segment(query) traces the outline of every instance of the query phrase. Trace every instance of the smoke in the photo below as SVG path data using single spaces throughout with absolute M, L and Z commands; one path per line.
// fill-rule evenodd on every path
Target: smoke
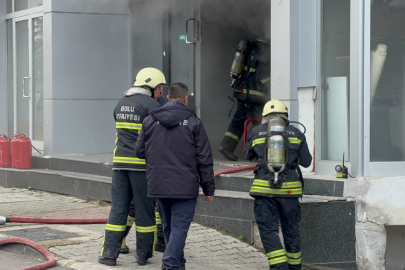
M 245 1 L 223 0 L 219 1 L 211 0 L 203 0 L 201 5 L 202 9 L 202 14 L 203 20 L 206 19 L 212 23 L 214 23 L 221 27 L 223 31 L 228 31 L 231 29 L 245 36 L 243 38 L 252 40 L 256 39 L 260 39 L 269 41 L 270 37 L 270 0 L 257 0 Z
M 129 0 L 129 6 L 131 15 L 133 46 L 133 71 L 135 75 L 144 66 L 152 66 L 160 69 L 164 68 L 165 57 L 161 57 L 163 52 L 167 55 L 171 43 L 176 46 L 178 34 L 185 34 L 186 26 L 184 21 L 188 18 L 197 18 L 200 11 L 202 20 L 201 39 L 204 48 L 215 48 L 211 54 L 214 58 L 221 58 L 228 63 L 232 62 L 237 45 L 240 39 L 254 40 L 258 39 L 270 42 L 270 0 L 241 0 L 237 1 L 232 0 Z M 169 32 L 169 28 L 175 28 L 177 34 Z M 179 16 L 183 18 L 178 20 Z
M 234 31 L 238 31 L 248 39 L 260 39 L 270 41 L 270 0 L 252 0 L 248 1 L 242 0 L 238 1 L 232 0 L 136 0 L 129 0 L 129 3 L 132 16 L 132 25 L 138 33 L 152 34 L 151 32 L 162 26 L 162 19 L 167 19 L 169 13 L 179 17 L 180 13 L 184 16 L 195 17 L 194 11 L 196 7 L 200 7 L 202 20 L 215 23 L 225 31 L 231 27 Z

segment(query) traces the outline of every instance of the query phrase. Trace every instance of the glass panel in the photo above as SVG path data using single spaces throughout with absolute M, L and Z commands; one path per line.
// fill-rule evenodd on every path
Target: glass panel
M 16 24 L 16 40 L 17 72 L 17 131 L 24 134 L 29 135 L 29 97 L 23 97 L 29 95 L 29 79 L 26 78 L 29 77 L 29 39 L 28 24 L 28 20 L 24 21 L 18 22 Z
M 33 38 L 33 99 L 33 139 L 39 141 L 43 141 L 43 17 L 39 17 L 32 20 Z
M 405 111 L 404 106 L 405 94 L 405 4 L 403 0 L 395 0 L 391 1 L 372 1 L 371 10 L 371 38 L 370 42 L 371 46 L 370 67 L 370 161 L 405 161 Z
M 322 143 L 322 150 L 321 159 L 325 160 L 342 161 L 344 152 L 345 156 L 345 161 L 349 161 L 349 117 L 350 113 L 349 109 L 349 105 L 350 66 L 350 0 L 323 0 L 322 43 L 322 133 L 321 137 Z
M 15 0 L 15 11 L 19 11 L 27 9 L 36 7 L 44 5 L 43 4 L 43 0 Z
M 7 101 L 8 107 L 8 124 L 9 136 L 12 136 L 14 129 L 14 105 L 13 107 L 14 101 L 13 78 L 13 24 L 11 19 L 6 22 L 7 26 L 7 95 L 8 103 Z
M 7 13 L 12 13 L 12 0 L 7 0 L 6 3 L 6 13 L 9 14 Z

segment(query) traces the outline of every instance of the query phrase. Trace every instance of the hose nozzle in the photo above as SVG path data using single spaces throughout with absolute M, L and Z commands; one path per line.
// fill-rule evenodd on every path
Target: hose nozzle
M 7 221 L 7 218 L 3 216 L 0 216 L 0 225 L 4 225 Z

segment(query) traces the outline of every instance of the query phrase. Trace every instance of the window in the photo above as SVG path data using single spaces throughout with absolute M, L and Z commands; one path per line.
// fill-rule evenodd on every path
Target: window
M 19 11 L 27 9 L 36 7 L 44 5 L 43 4 L 43 0 L 15 0 L 15 11 Z
M 7 0 L 6 3 L 6 13 L 9 14 L 7 13 L 12 13 L 12 0 Z
M 345 154 L 345 161 L 349 161 L 349 117 L 350 113 L 349 108 L 350 93 L 349 89 L 350 75 L 350 0 L 324 0 L 322 10 L 322 69 L 321 116 L 322 120 L 321 147 L 321 160 L 342 161 L 343 154 Z
M 405 94 L 405 2 L 401 0 L 383 1 L 374 0 L 371 5 L 370 48 L 371 52 L 370 61 L 370 161 L 374 162 L 405 161 L 405 110 L 404 106 Z

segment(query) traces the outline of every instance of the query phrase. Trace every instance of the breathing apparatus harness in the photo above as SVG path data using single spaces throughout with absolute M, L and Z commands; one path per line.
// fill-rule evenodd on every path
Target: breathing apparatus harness
M 233 94 L 236 90 L 237 84 L 236 82 L 241 80 L 249 73 L 255 58 L 256 58 L 255 51 L 256 44 L 247 40 L 241 40 L 236 51 L 233 63 L 232 64 L 230 72 L 230 75 L 232 79 L 231 86 L 233 90 Z M 228 117 L 230 117 L 236 102 L 232 95 L 227 97 L 233 102 L 232 108 L 229 113 Z M 249 81 L 246 82 L 247 100 L 248 105 L 249 103 Z
M 290 147 L 290 142 L 287 136 L 286 127 L 291 123 L 295 123 L 301 125 L 304 129 L 304 135 L 306 132 L 306 128 L 302 123 L 294 121 L 289 121 L 286 117 L 274 116 L 268 123 L 267 134 L 265 141 L 265 153 L 264 158 L 259 160 L 259 167 L 268 171 L 269 178 L 268 179 L 270 186 L 281 186 L 285 180 L 286 176 L 285 169 L 292 169 L 297 170 L 299 178 L 304 188 L 302 173 L 299 167 L 299 160 L 296 167 L 292 168 L 287 165 L 288 159 L 288 151 Z

